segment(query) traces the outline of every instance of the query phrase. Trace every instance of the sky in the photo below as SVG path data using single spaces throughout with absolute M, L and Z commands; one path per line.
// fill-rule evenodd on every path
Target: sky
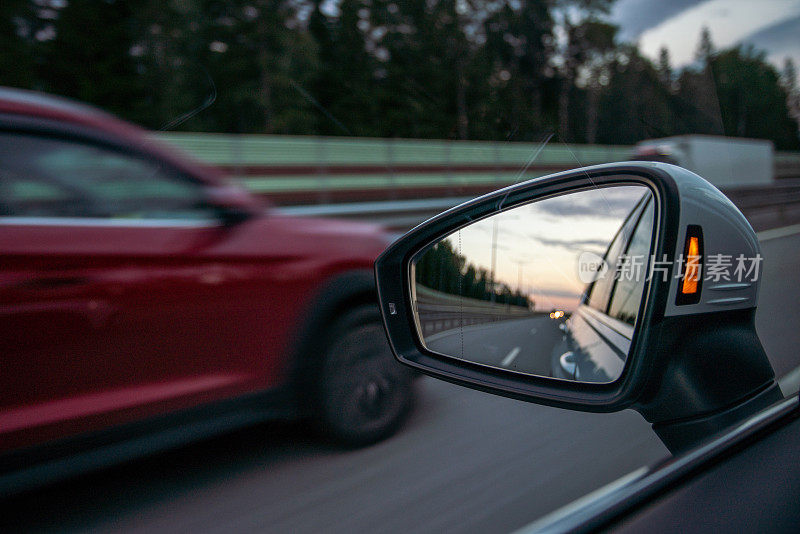
M 454 249 L 467 258 L 467 262 L 491 272 L 493 227 L 497 223 L 496 246 L 496 280 L 506 284 L 513 290 L 520 290 L 534 300 L 536 310 L 562 309 L 570 312 L 575 309 L 587 285 L 578 278 L 579 260 L 582 252 L 590 252 L 602 256 L 617 232 L 647 189 L 642 186 L 617 186 L 572 193 L 520 206 L 476 222 L 447 237 Z
M 796 66 L 800 67 L 800 0 L 617 0 L 610 15 L 611 20 L 621 26 L 621 39 L 638 41 L 643 54 L 653 59 L 657 59 L 661 46 L 666 46 L 670 53 L 673 67 L 686 66 L 693 61 L 702 27 L 707 26 L 711 32 L 712 41 L 717 48 L 726 48 L 740 43 L 751 44 L 767 53 L 767 57 L 780 71 L 787 56 L 792 58 Z

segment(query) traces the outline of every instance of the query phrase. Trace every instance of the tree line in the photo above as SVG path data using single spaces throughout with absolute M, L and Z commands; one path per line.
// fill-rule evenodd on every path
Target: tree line
M 429 0 L 423 1 L 375 0 L 4 0 L 0 5 L 0 84 L 69 96 L 96 105 L 149 128 L 196 131 L 522 141 L 554 140 L 573 143 L 631 144 L 643 139 L 688 133 L 716 134 L 771 139 L 778 149 L 798 149 L 798 91 L 791 62 L 780 72 L 765 60 L 765 54 L 746 45 L 717 51 L 707 30 L 699 37 L 697 60 L 685 69 L 673 70 L 666 48 L 655 62 L 642 55 L 635 44 L 621 41 L 618 28 L 605 17 L 614 0 Z
M 533 309 L 534 303 L 529 297 L 521 292 L 519 287 L 515 292 L 507 284 L 500 282 L 493 282 L 493 275 L 485 269 L 468 262 L 465 256 L 457 252 L 449 241 L 442 240 L 426 251 L 415 264 L 415 279 L 417 283 L 434 290 L 449 294 L 485 301 L 522 307 L 526 309 Z

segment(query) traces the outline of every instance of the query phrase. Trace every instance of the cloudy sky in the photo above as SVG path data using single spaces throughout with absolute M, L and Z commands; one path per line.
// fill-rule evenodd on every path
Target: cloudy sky
M 655 60 L 661 47 L 665 46 L 669 49 L 673 65 L 679 67 L 692 62 L 702 27 L 708 25 L 715 47 L 723 48 L 740 43 L 750 43 L 767 52 L 768 59 L 781 69 L 786 57 L 792 57 L 796 66 L 800 67 L 800 0 L 617 0 L 611 14 L 611 19 L 622 27 L 622 38 L 626 40 L 637 40 L 644 54 Z
M 467 262 L 491 272 L 493 247 L 496 255 L 496 280 L 504 283 L 514 290 L 521 290 L 532 298 L 538 310 L 562 309 L 570 311 L 575 309 L 586 286 L 579 274 L 581 253 L 589 251 L 602 256 L 623 223 L 648 189 L 639 185 L 598 188 L 563 195 L 516 207 L 471 224 L 447 237 L 453 248 L 466 257 Z

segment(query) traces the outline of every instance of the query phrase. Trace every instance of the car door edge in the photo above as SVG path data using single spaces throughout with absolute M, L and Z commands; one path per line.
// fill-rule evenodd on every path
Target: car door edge
M 681 456 L 668 459 L 652 467 L 643 467 L 569 504 L 518 530 L 516 534 L 541 533 L 576 533 L 591 532 L 610 527 L 631 516 L 660 496 L 679 488 L 688 481 L 709 470 L 727 458 L 746 448 L 751 444 L 771 434 L 774 430 L 787 424 L 800 417 L 800 405 L 798 396 L 792 396 L 743 421 L 715 438 Z

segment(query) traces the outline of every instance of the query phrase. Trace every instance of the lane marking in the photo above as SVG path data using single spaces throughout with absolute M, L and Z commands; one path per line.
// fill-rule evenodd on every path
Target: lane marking
M 758 239 L 763 242 L 764 241 L 800 234 L 800 224 L 795 224 L 793 225 L 766 230 L 756 233 Z
M 779 386 L 785 398 L 797 394 L 800 387 L 800 366 L 787 373 L 782 377 L 778 379 Z
M 520 351 L 520 347 L 514 347 L 504 359 L 502 360 L 501 365 L 505 367 L 509 366 L 514 360 L 518 355 Z

